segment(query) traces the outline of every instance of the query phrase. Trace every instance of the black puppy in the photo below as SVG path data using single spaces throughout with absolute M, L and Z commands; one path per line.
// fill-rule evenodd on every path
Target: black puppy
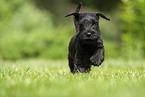
M 76 73 L 78 72 L 82 73 L 86 73 L 90 71 L 91 65 L 98 66 L 102 65 L 101 64 L 104 60 L 104 48 L 103 43 L 100 32 L 99 27 L 99 17 L 101 17 L 107 20 L 111 20 L 110 19 L 101 13 L 97 12 L 92 13 L 88 12 L 84 13 L 79 13 L 79 11 L 81 7 L 82 3 L 81 2 L 77 8 L 74 13 L 69 14 L 64 17 L 67 17 L 73 15 L 74 17 L 74 21 L 77 33 L 73 36 L 69 44 L 69 55 L 68 53 L 69 66 L 72 73 Z

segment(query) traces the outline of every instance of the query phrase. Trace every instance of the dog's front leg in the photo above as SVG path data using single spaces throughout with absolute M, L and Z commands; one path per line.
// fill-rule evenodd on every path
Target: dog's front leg
M 75 65 L 74 72 L 76 73 L 80 72 L 78 73 L 85 73 L 89 72 L 90 68 L 90 66 L 86 66 L 85 63 L 86 65 L 85 60 L 85 52 L 84 51 L 80 51 L 78 50 L 75 57 L 74 64 Z
M 75 73 L 82 72 L 81 68 L 83 68 L 83 63 L 84 65 L 83 60 L 83 53 L 81 51 L 77 51 L 75 56 L 74 63 L 74 67 L 75 65 L 74 71 Z
M 104 47 L 97 49 L 94 54 L 90 59 L 90 60 L 92 63 L 92 65 L 96 66 L 100 66 L 101 64 L 104 60 Z

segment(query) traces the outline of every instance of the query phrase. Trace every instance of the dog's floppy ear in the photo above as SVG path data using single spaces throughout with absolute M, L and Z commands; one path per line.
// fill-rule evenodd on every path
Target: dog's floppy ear
M 81 14 L 77 13 L 71 13 L 67 15 L 64 17 L 72 16 L 73 14 L 74 18 L 74 21 L 78 21 L 79 15 Z
M 82 2 L 80 2 L 78 6 L 75 11 L 75 12 L 69 14 L 64 17 L 67 17 L 73 15 L 73 16 L 78 17 L 79 16 L 79 12 L 82 5 Z
M 101 17 L 105 19 L 110 21 L 110 19 L 103 14 L 99 12 L 96 12 L 96 15 Z
M 71 15 L 75 16 L 79 16 L 79 13 L 71 13 L 65 16 L 66 17 L 71 16 Z

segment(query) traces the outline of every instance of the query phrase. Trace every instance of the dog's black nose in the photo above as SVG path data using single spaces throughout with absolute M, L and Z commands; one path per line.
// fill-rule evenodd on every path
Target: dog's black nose
M 85 35 L 88 37 L 92 36 L 91 35 L 91 33 L 89 32 Z

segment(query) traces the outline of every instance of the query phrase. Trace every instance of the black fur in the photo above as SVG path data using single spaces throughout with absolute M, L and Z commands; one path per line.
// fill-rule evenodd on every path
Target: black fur
M 77 10 L 73 13 L 69 13 L 71 14 L 66 15 L 66 17 L 73 15 L 74 17 L 74 21 L 77 33 L 73 36 L 69 44 L 69 55 L 68 53 L 69 66 L 72 73 L 76 73 L 78 72 L 82 73 L 86 73 L 90 71 L 91 69 L 91 65 L 96 66 L 100 66 L 101 64 L 104 60 L 104 48 L 102 39 L 99 28 L 99 17 L 101 17 L 107 20 L 111 20 L 110 19 L 101 13 L 97 12 L 92 13 L 88 12 L 84 13 L 79 13 L 79 11 L 81 7 L 82 3 L 80 3 L 76 9 Z

